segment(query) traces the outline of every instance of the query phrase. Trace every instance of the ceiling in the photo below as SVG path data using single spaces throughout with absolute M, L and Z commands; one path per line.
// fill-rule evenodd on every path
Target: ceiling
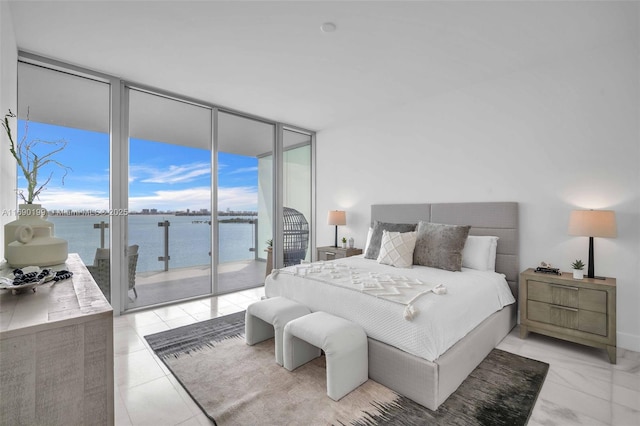
M 45 56 L 207 102 L 313 130 L 321 130 L 378 111 L 472 85 L 580 51 L 638 36 L 638 2 L 537 2 L 335 1 L 256 1 L 83 1 L 10 1 L 10 7 L 18 49 Z M 320 24 L 332 21 L 337 27 L 336 32 L 322 33 Z

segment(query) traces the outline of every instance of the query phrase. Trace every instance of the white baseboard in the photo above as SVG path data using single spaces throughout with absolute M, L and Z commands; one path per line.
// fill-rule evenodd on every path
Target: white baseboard
M 617 347 L 626 349 L 631 350 L 636 352 L 640 352 L 640 336 L 632 334 L 626 333 L 617 332 L 616 339 L 617 337 Z

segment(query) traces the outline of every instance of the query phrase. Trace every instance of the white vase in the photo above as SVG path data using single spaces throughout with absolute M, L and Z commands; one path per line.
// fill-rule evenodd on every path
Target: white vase
M 350 249 L 354 248 L 354 239 L 352 236 L 350 239 L 349 237 L 348 244 Z
M 582 270 L 574 269 L 573 272 L 573 278 L 576 279 L 583 279 L 584 277 L 584 271 Z
M 5 258 L 10 265 L 15 267 L 34 266 L 49 266 L 63 263 L 67 260 L 68 248 L 67 241 L 54 237 L 54 224 L 46 220 L 48 213 L 40 204 L 20 204 L 18 212 L 18 219 L 5 225 L 4 229 L 5 235 Z
M 26 225 L 30 225 L 33 227 L 47 227 L 51 230 L 50 234 L 54 236 L 54 224 L 46 220 L 49 212 L 39 204 L 20 204 L 17 213 L 17 219 L 4 225 L 4 252 L 6 258 L 7 248 L 10 243 L 16 240 L 15 233 L 18 227 Z

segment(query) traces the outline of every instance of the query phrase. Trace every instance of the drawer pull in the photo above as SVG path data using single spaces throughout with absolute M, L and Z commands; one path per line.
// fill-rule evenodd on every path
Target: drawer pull
M 573 308 L 557 305 L 551 305 L 552 308 L 555 308 L 569 311 L 574 312 L 578 312 L 578 310 L 577 308 Z
M 573 290 L 578 291 L 579 289 L 578 287 L 574 287 L 562 285 L 553 284 L 549 284 L 550 286 L 555 288 L 562 289 Z
M 326 256 L 336 256 L 336 253 L 334 252 L 325 252 Z

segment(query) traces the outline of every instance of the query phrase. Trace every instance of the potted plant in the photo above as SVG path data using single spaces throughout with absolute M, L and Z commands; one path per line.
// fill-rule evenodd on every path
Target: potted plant
M 266 276 L 268 276 L 271 274 L 273 267 L 273 239 L 267 239 L 266 242 L 267 248 L 263 251 L 267 252 L 266 269 Z
M 576 279 L 583 279 L 584 275 L 584 271 L 583 270 L 585 265 L 584 264 L 581 260 L 575 260 L 571 265 L 573 269 L 573 278 Z
M 347 241 L 346 237 L 343 237 L 341 240 L 342 244 L 342 248 L 346 248 Z

